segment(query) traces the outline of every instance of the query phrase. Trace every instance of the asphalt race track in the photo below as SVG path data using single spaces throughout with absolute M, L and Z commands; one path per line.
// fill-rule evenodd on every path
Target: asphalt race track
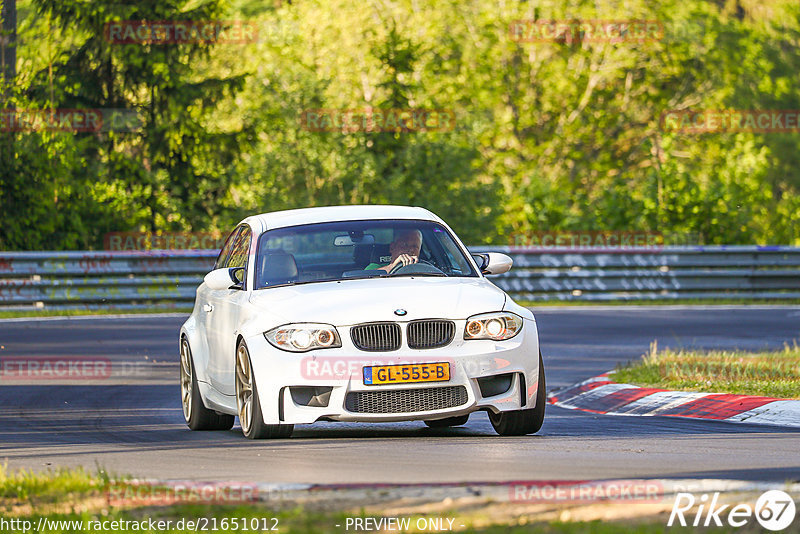
M 192 432 L 184 425 L 179 401 L 177 331 L 184 318 L 175 316 L 137 318 L 86 318 L 0 321 L 0 359 L 32 356 L 109 358 L 113 371 L 106 379 L 65 383 L 40 381 L 20 385 L 0 376 L 0 461 L 12 468 L 40 468 L 83 465 L 92 472 L 99 467 L 111 472 L 156 478 L 304 483 L 489 481 L 546 479 L 651 478 L 727 478 L 760 481 L 800 481 L 800 431 L 754 425 L 658 417 L 641 418 L 592 415 L 549 406 L 542 432 L 534 436 L 507 438 L 496 437 L 484 413 L 474 414 L 465 428 L 430 430 L 422 422 L 378 425 L 327 423 L 296 427 L 292 439 L 254 442 L 244 438 L 238 428 L 224 432 Z M 776 348 L 800 338 L 800 307 L 663 308 L 574 307 L 536 309 L 550 389 L 565 386 L 613 368 L 616 363 L 639 357 L 655 339 L 660 346 L 751 349 Z

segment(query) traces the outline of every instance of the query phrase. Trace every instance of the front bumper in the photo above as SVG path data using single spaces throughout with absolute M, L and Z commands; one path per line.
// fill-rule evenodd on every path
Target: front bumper
M 343 344 L 341 348 L 310 351 L 306 353 L 290 353 L 274 348 L 261 334 L 247 339 L 264 422 L 268 424 L 295 424 L 312 423 L 321 419 L 354 422 L 384 422 L 437 419 L 463 415 L 479 410 L 498 412 L 531 408 L 535 407 L 539 370 L 539 348 L 536 322 L 525 319 L 523 330 L 515 338 L 498 342 L 486 340 L 463 341 L 464 321 L 456 321 L 456 338 L 446 347 L 424 350 L 411 350 L 404 344 L 400 350 L 383 353 L 372 353 L 359 350 L 351 343 L 348 327 L 338 327 Z M 385 365 L 448 362 L 450 369 L 450 381 L 379 385 L 364 385 L 361 369 L 367 365 Z M 396 402 L 385 407 L 386 413 L 366 413 L 353 396 L 367 392 L 359 398 L 427 399 L 426 404 Z M 482 395 L 479 379 L 512 374 L 508 390 Z M 305 394 L 311 388 L 323 393 L 309 403 Z M 429 400 L 446 397 L 449 401 L 444 404 Z M 450 393 L 457 390 L 456 406 Z

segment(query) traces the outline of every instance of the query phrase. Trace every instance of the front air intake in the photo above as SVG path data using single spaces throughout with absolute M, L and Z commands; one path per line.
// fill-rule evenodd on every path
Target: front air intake
M 350 331 L 352 341 L 357 348 L 364 351 L 375 352 L 393 351 L 399 349 L 401 345 L 401 330 L 398 324 L 390 322 L 383 323 L 371 323 L 359 325 L 352 327 Z
M 467 390 L 463 385 L 453 386 L 412 389 L 402 389 L 360 392 L 349 392 L 345 400 L 345 406 L 348 411 L 354 413 L 363 413 L 384 414 L 421 412 L 446 409 L 461 406 L 468 402 Z
M 428 349 L 440 347 L 448 345 L 453 339 L 455 331 L 455 325 L 452 321 L 444 320 L 420 320 L 410 322 L 407 327 L 407 341 L 409 348 L 416 349 Z

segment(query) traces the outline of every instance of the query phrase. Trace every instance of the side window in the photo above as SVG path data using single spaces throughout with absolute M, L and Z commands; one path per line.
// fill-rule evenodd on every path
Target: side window
M 229 256 L 234 243 L 236 237 L 239 232 L 240 228 L 235 228 L 226 240 L 216 260 L 214 265 L 214 269 L 218 269 L 224 267 Z
M 247 225 L 241 227 L 241 230 L 234 241 L 230 256 L 226 264 L 226 267 L 239 267 L 246 268 L 251 238 L 251 230 Z

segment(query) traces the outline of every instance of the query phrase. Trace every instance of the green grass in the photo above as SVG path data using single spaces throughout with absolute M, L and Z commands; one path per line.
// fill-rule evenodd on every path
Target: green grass
M 381 518 L 376 514 L 349 514 L 338 512 L 314 512 L 298 508 L 290 510 L 273 510 L 261 505 L 237 506 L 182 505 L 167 507 L 127 510 L 106 510 L 96 513 L 88 512 L 60 514 L 52 514 L 41 516 L 34 514 L 18 518 L 30 521 L 32 525 L 37 525 L 40 517 L 47 518 L 47 533 L 99 532 L 98 526 L 103 524 L 111 526 L 111 521 L 136 521 L 149 526 L 149 520 L 155 522 L 164 521 L 167 528 L 145 529 L 133 528 L 127 523 L 128 530 L 103 528 L 107 532 L 150 532 L 154 533 L 215 532 L 254 532 L 251 526 L 266 526 L 263 532 L 276 532 L 286 534 L 337 534 L 355 531 L 352 525 L 346 530 L 346 517 L 362 517 Z M 521 534 L 525 533 L 548 534 L 665 534 L 669 532 L 694 532 L 694 528 L 666 527 L 666 519 L 660 519 L 625 522 L 578 521 L 574 522 L 545 522 L 510 525 L 494 525 L 475 528 L 467 525 L 465 529 L 457 528 L 455 532 L 483 534 Z M 703 529 L 711 534 L 728 533 L 746 534 L 756 529 L 744 527 L 744 529 L 722 528 Z M 410 530 L 401 532 L 437 532 L 433 530 L 420 531 L 413 527 L 420 516 L 411 516 Z M 75 524 L 53 524 L 54 521 L 81 521 L 83 528 Z M 457 515 L 450 513 L 437 514 L 430 517 L 455 517 L 457 522 Z M 237 528 L 233 528 L 233 519 L 236 523 Z M 190 529 L 188 521 L 194 522 Z M 365 532 L 377 532 L 370 529 Z
M 10 472 L 6 465 L 0 465 L 0 499 L 11 499 L 29 502 L 58 501 L 69 495 L 78 495 L 87 494 L 103 486 L 106 482 L 104 473 L 93 475 L 82 469 L 58 469 L 38 473 L 31 471 L 21 470 Z
M 562 306 L 616 306 L 639 305 L 656 306 L 679 305 L 754 305 L 800 305 L 800 299 L 690 299 L 657 300 L 648 300 L 644 299 L 630 300 L 600 301 L 576 300 L 560 300 L 542 301 L 514 300 L 519 304 L 528 308 Z
M 84 470 L 55 469 L 40 473 L 25 471 L 10 472 L 6 467 L 0 465 L 0 519 L 29 522 L 24 524 L 17 523 L 5 531 L 20 532 L 35 532 L 41 519 L 46 521 L 39 532 L 57 533 L 76 532 L 113 532 L 128 531 L 162 533 L 185 532 L 254 532 L 253 525 L 272 527 L 277 525 L 276 533 L 331 534 L 345 532 L 346 518 L 351 517 L 396 517 L 393 513 L 345 511 L 358 507 L 358 502 L 346 505 L 339 501 L 329 503 L 319 510 L 304 509 L 291 503 L 266 501 L 233 505 L 207 504 L 133 505 L 121 507 L 109 500 L 106 490 L 113 482 L 101 469 L 96 476 Z M 535 516 L 521 511 L 508 516 L 513 524 L 498 524 L 473 528 L 462 512 L 452 510 L 428 514 L 400 515 L 410 518 L 413 533 L 417 518 L 455 518 L 456 531 L 485 534 L 539 533 L 544 534 L 619 534 L 630 533 L 651 534 L 690 530 L 678 528 L 667 529 L 665 517 L 659 516 L 611 522 L 590 521 L 556 522 L 537 521 Z M 137 526 L 119 524 L 114 528 L 110 521 L 139 521 Z M 171 522 L 149 529 L 149 520 Z M 706 529 L 710 532 L 733 532 L 729 529 Z M 750 533 L 751 528 L 735 531 L 739 534 Z M 233 528 L 233 519 L 237 520 L 237 528 Z M 247 529 L 241 527 L 244 522 L 248 525 Z M 462 531 L 461 523 L 468 527 Z
M 21 518 L 30 521 L 33 526 L 37 525 L 40 517 L 46 517 L 47 533 L 88 532 L 99 532 L 98 521 L 110 526 L 112 521 L 118 520 L 146 522 L 172 521 L 165 529 L 129 528 L 125 530 L 104 528 L 105 532 L 150 532 L 154 533 L 203 532 L 255 532 L 249 527 L 255 524 L 268 526 L 263 532 L 271 532 L 270 527 L 276 527 L 273 532 L 285 534 L 339 534 L 346 531 L 346 517 L 383 517 L 378 515 L 352 514 L 329 512 L 312 512 L 300 509 L 278 511 L 262 506 L 213 506 L 183 505 L 163 508 L 155 508 L 119 511 L 113 510 L 97 513 L 85 512 L 81 513 L 55 514 L 44 516 L 32 515 Z M 632 523 L 591 521 L 587 522 L 570 522 L 532 523 L 521 525 L 494 525 L 476 528 L 458 529 L 454 532 L 489 534 L 516 534 L 529 533 L 552 534 L 624 534 L 628 533 L 651 534 L 681 531 L 687 532 L 695 529 L 675 527 L 668 529 L 664 521 L 660 520 Z M 54 524 L 53 521 L 82 521 L 84 528 L 77 525 Z M 411 527 L 407 532 L 437 532 L 434 530 L 419 531 L 412 527 L 419 516 L 412 516 Z M 703 529 L 709 533 L 734 532 L 733 528 L 725 529 Z M 453 514 L 433 514 L 433 517 L 453 517 Z M 735 530 L 738 534 L 743 534 L 753 529 Z M 234 518 L 239 529 L 232 527 Z M 193 521 L 192 528 L 188 528 L 188 521 Z M 247 524 L 248 528 L 242 528 L 242 524 Z M 351 524 L 349 531 L 355 531 Z M 365 532 L 376 532 L 370 529 Z
M 682 350 L 658 350 L 654 341 L 649 353 L 644 355 L 640 361 L 618 367 L 614 376 L 616 382 L 674 390 L 695 391 L 765 396 L 783 398 L 800 398 L 800 345 L 786 345 L 783 350 L 754 353 L 735 351 L 712 351 L 702 352 Z
M 148 314 L 161 313 L 181 313 L 190 314 L 192 310 L 191 306 L 186 308 L 166 309 L 119 310 L 110 309 L 94 310 L 26 310 L 0 311 L 0 319 L 5 318 L 46 317 L 62 317 L 75 316 L 98 315 Z

